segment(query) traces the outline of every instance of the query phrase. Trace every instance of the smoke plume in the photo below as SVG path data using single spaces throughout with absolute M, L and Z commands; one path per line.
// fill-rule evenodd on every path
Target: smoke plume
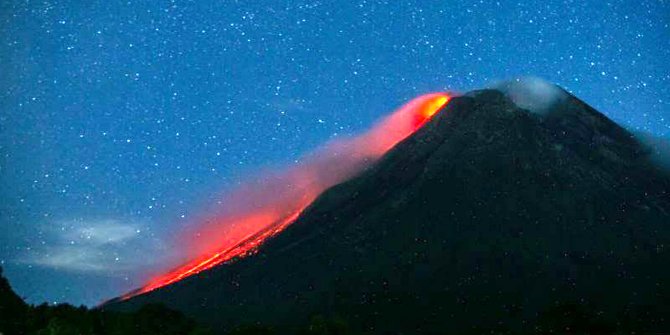
M 369 131 L 358 136 L 332 141 L 303 158 L 300 163 L 283 171 L 262 176 L 256 180 L 242 185 L 225 198 L 225 206 L 214 217 L 193 227 L 180 236 L 180 241 L 176 247 L 186 250 L 192 260 L 164 274 L 155 277 L 143 287 L 127 294 L 126 298 L 164 286 L 237 257 L 241 257 L 254 252 L 263 241 L 281 231 L 296 219 L 299 214 L 320 194 L 328 188 L 344 181 L 359 173 L 378 159 L 391 148 L 419 128 L 447 103 L 450 97 L 442 92 L 417 97 L 377 124 Z

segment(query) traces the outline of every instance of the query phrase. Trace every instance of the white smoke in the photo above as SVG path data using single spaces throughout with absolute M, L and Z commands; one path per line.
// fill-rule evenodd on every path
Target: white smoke
M 556 85 L 543 79 L 535 77 L 522 77 L 520 78 L 498 82 L 492 85 L 492 88 L 500 90 L 505 94 L 518 106 L 534 113 L 545 114 L 552 105 L 567 97 L 566 92 Z

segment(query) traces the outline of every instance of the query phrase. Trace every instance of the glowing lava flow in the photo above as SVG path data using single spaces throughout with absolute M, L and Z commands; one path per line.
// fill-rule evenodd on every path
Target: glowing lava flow
M 199 225 L 193 233 L 187 235 L 195 238 L 186 238 L 195 254 L 200 255 L 189 262 L 151 280 L 143 287 L 123 295 L 120 299 L 126 299 L 173 283 L 228 261 L 254 253 L 263 242 L 280 232 L 297 219 L 301 212 L 320 194 L 328 188 L 354 176 L 424 124 L 448 102 L 450 98 L 446 93 L 434 93 L 417 97 L 377 124 L 370 131 L 352 138 L 335 140 L 303 159 L 301 163 L 279 174 L 272 174 L 255 182 L 247 184 L 226 198 L 228 210 L 210 222 Z

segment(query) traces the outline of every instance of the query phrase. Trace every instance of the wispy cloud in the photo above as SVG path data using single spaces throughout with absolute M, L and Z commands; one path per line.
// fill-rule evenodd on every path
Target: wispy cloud
M 164 245 L 161 240 L 153 236 L 141 223 L 130 223 L 112 219 L 102 220 L 76 220 L 56 222 L 42 229 L 42 247 L 33 249 L 24 255 L 19 261 L 24 263 L 70 271 L 93 273 L 112 276 L 124 276 L 148 266 L 149 258 L 154 265 L 161 255 L 167 256 Z

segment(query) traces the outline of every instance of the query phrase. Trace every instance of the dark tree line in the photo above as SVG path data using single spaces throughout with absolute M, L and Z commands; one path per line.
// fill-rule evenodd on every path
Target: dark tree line
M 46 303 L 35 306 L 25 303 L 22 298 L 13 291 L 8 281 L 4 276 L 0 266 L 0 335 L 155 335 L 214 335 L 212 331 L 198 324 L 178 311 L 172 310 L 160 304 L 149 304 L 132 313 L 124 312 L 103 311 L 96 309 L 89 309 L 84 306 L 76 307 L 68 304 L 50 305 Z M 291 331 L 298 334 L 311 335 L 335 335 L 350 334 L 345 324 L 335 320 L 327 320 L 321 317 L 315 317 L 309 325 Z M 274 335 L 283 333 L 272 328 L 258 325 L 248 325 L 235 328 L 226 335 Z
M 212 333 L 178 312 L 158 304 L 148 305 L 133 313 L 112 312 L 73 306 L 68 304 L 50 305 L 45 303 L 35 306 L 25 303 L 12 289 L 8 281 L 3 275 L 0 267 L 0 334 L 7 335 L 53 335 L 98 334 L 102 335 L 147 334 L 203 335 Z

